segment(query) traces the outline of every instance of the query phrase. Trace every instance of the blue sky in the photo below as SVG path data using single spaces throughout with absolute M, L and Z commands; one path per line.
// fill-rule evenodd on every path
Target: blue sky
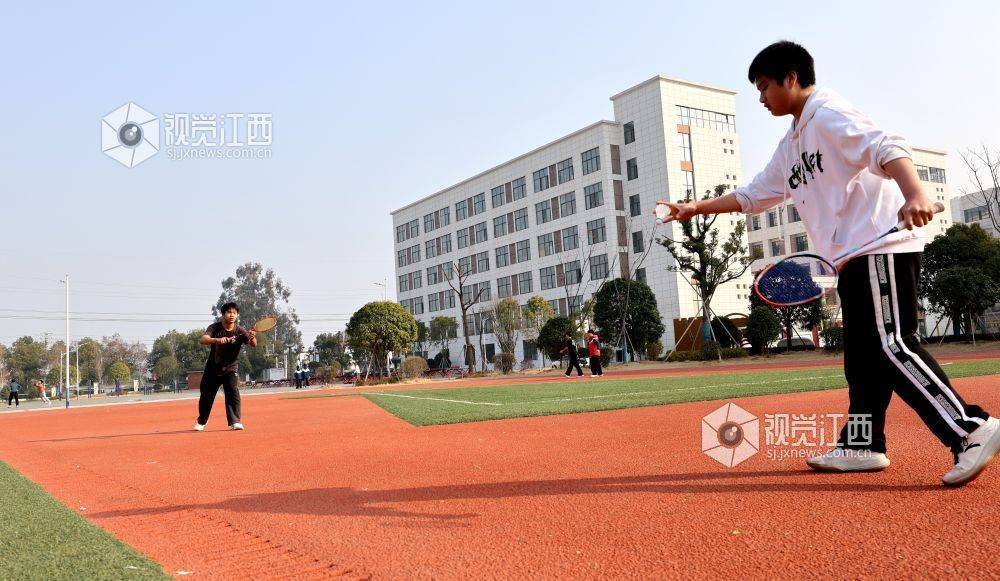
M 1000 148 L 1000 79 L 991 42 L 1000 13 L 994 3 L 879 3 L 574 2 L 432 3 L 205 4 L 181 2 L 166 6 L 77 3 L 57 8 L 22 3 L 7 6 L 0 27 L 0 48 L 5 56 L 0 102 L 6 114 L 1 174 L 0 315 L 45 316 L 64 307 L 60 278 L 68 271 L 75 281 L 75 311 L 167 314 L 154 323 L 80 321 L 73 335 L 103 336 L 113 333 L 148 342 L 168 329 L 205 326 L 221 280 L 243 262 L 257 260 L 272 268 L 290 285 L 307 341 L 318 332 L 343 328 L 343 317 L 383 292 L 373 282 L 394 278 L 390 211 L 611 114 L 610 95 L 659 73 L 736 89 L 743 173 L 748 179 L 766 162 L 787 125 L 760 108 L 744 71 L 758 49 L 782 37 L 802 42 L 816 57 L 819 83 L 835 88 L 878 122 L 918 144 L 955 151 L 984 141 Z M 130 100 L 155 113 L 267 112 L 273 114 L 272 160 L 170 160 L 161 154 L 130 170 L 101 154 L 99 124 L 103 116 Z M 8 344 L 18 335 L 63 334 L 61 321 L 0 318 L 0 342 Z M 954 154 L 948 168 L 953 193 L 966 181 L 960 160 Z

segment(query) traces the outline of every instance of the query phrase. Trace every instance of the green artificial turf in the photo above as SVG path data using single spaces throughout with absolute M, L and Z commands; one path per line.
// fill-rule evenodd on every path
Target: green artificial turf
M 63 505 L 39 487 L 5 463 L 0 462 L 0 489 L 4 492 L 0 508 L 0 579 L 37 580 L 60 579 L 169 579 L 160 566 Z
M 841 388 L 847 386 L 843 373 L 839 368 L 821 368 L 808 370 L 761 371 L 647 378 L 612 379 L 610 375 L 603 378 L 569 378 L 563 381 L 467 388 L 423 390 L 399 390 L 363 393 L 366 398 L 393 414 L 415 425 L 433 425 L 607 410 L 678 403 Z M 943 367 L 952 378 L 1000 374 L 1000 361 L 996 360 L 958 361 Z

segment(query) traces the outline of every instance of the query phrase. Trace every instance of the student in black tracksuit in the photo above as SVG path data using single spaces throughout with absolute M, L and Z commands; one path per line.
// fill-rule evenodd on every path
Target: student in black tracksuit
M 919 182 L 908 143 L 901 137 L 885 132 L 835 92 L 815 85 L 814 60 L 803 47 L 785 40 L 763 49 L 751 63 L 748 77 L 760 93 L 760 102 L 775 116 L 793 115 L 793 122 L 767 166 L 747 185 L 721 197 L 669 203 L 671 214 L 665 222 L 689 219 L 697 215 L 736 212 L 756 214 L 792 199 L 816 253 L 829 260 L 855 248 L 839 265 L 838 291 L 843 309 L 845 374 L 849 385 L 849 417 L 835 449 L 806 461 L 814 470 L 844 472 L 883 470 L 889 466 L 884 429 L 887 408 L 894 392 L 916 412 L 932 433 L 953 452 L 955 464 L 942 478 L 944 485 L 961 486 L 978 476 L 1000 449 L 1000 421 L 960 397 L 935 359 L 922 348 L 916 333 L 918 304 L 917 292 L 924 238 L 917 229 L 934 220 L 934 204 Z M 903 230 L 869 243 L 901 220 L 905 223 Z
M 199 414 L 195 428 L 196 431 L 202 431 L 207 423 L 220 385 L 224 391 L 227 420 L 231 430 L 244 430 L 241 420 L 241 400 L 238 388 L 238 366 L 237 361 L 242 345 L 247 344 L 256 349 L 257 344 L 256 333 L 251 327 L 250 331 L 236 325 L 239 312 L 236 303 L 227 303 L 222 306 L 222 320 L 209 326 L 200 341 L 201 344 L 212 346 L 210 352 L 200 386 Z
M 578 377 L 583 377 L 583 372 L 579 361 L 578 348 L 573 338 L 571 333 L 566 333 L 564 347 L 560 353 L 569 355 L 569 364 L 567 367 L 565 374 L 567 377 L 571 376 L 573 369 L 577 369 Z

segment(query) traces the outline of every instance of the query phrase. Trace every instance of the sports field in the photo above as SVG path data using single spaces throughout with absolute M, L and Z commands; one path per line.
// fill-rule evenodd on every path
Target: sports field
M 188 400 L 0 414 L 6 439 L 0 458 L 24 477 L 3 466 L 0 483 L 15 502 L 0 504 L 0 522 L 25 534 L 2 534 L 0 578 L 312 578 L 588 578 L 815 575 L 834 577 L 982 576 L 983 557 L 995 551 L 990 535 L 1000 517 L 984 509 L 1000 492 L 1000 471 L 993 467 L 971 486 L 951 491 L 938 483 L 951 458 L 903 404 L 892 402 L 887 429 L 893 466 L 879 474 L 830 475 L 807 471 L 801 458 L 775 456 L 769 446 L 736 468 L 725 468 L 701 452 L 701 418 L 729 400 L 752 413 L 824 414 L 846 412 L 844 381 L 838 368 L 818 366 L 802 369 L 608 374 L 602 379 L 466 380 L 449 389 L 423 385 L 408 389 L 330 389 L 262 395 L 245 399 L 246 432 L 229 432 L 218 408 L 204 433 L 190 431 L 196 404 Z M 990 409 L 1000 409 L 1000 357 L 944 362 L 959 391 Z M 928 543 L 926 539 L 948 537 L 948 543 Z

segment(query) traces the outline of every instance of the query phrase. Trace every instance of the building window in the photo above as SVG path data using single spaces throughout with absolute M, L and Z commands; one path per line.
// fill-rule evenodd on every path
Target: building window
M 792 205 L 790 207 L 790 222 L 798 222 L 802 220 L 796 206 Z
M 523 339 L 522 344 L 524 355 L 525 360 L 530 361 L 536 361 L 538 357 L 537 346 L 532 342 Z
M 522 208 L 515 211 L 514 214 L 514 227 L 515 231 L 520 231 L 526 229 L 528 226 L 528 212 L 527 208 Z
M 784 241 L 780 239 L 771 239 L 769 242 L 770 246 L 771 255 L 772 257 L 784 255 Z
M 488 235 L 487 226 L 485 222 L 481 222 L 483 223 L 476 224 L 474 228 L 475 230 L 475 239 L 474 244 L 482 243 L 488 240 Z
M 602 206 L 604 202 L 602 188 L 602 184 L 600 182 L 584 187 L 585 201 L 585 206 L 587 210 L 597 207 Z
M 558 180 L 559 184 L 562 184 L 572 180 L 574 178 L 572 158 L 559 162 L 557 166 L 558 174 Z
M 678 141 L 681 152 L 681 160 L 687 162 L 691 162 L 692 160 L 691 145 L 690 134 L 686 133 L 678 133 Z
M 636 254 L 640 254 L 644 252 L 644 241 L 643 232 L 633 232 L 632 234 L 633 252 Z
M 687 199 L 692 199 L 694 196 L 694 183 L 693 172 L 687 171 L 682 171 L 683 176 L 685 181 L 684 188 L 685 194 Z
M 970 223 L 985 219 L 989 216 L 987 206 L 983 205 L 964 210 L 964 223 Z
M 485 272 L 489 270 L 489 256 L 488 252 L 484 251 L 475 255 L 476 262 L 477 266 L 477 272 Z
M 491 199 L 492 207 L 495 208 L 502 206 L 506 202 L 505 190 L 504 186 L 502 185 L 491 189 Z
M 512 183 L 513 199 L 514 201 L 522 199 L 526 196 L 526 181 L 524 177 L 515 179 Z
M 505 298 L 511 296 L 512 292 L 511 278 L 508 276 L 506 276 L 501 278 L 497 279 L 497 294 L 498 298 Z
M 530 260 L 530 240 L 524 240 L 516 243 L 516 259 L 518 263 L 522 263 Z
M 428 296 L 428 309 L 431 313 L 440 310 L 440 297 L 439 293 L 435 293 Z
M 460 221 L 466 219 L 469 215 L 469 200 L 463 200 L 455 204 L 456 221 Z
M 629 197 L 630 209 L 630 216 L 635 217 L 640 216 L 641 212 L 640 196 L 637 194 Z
M 624 125 L 624 144 L 629 144 L 635 141 L 635 135 L 634 126 L 633 122 L 629 122 Z
M 929 181 L 937 183 L 946 183 L 945 170 L 946 169 L 931 167 L 929 169 Z
M 547 290 L 556 287 L 556 270 L 554 266 L 551 266 L 540 269 L 540 290 Z
M 473 214 L 477 215 L 485 211 L 485 193 L 477 194 L 473 199 Z
M 503 236 L 507 234 L 507 229 L 508 221 L 506 215 L 502 215 L 493 219 L 494 238 L 498 238 Z
M 505 267 L 509 265 L 509 246 L 505 245 L 495 249 L 495 259 L 496 267 L 499 268 Z
M 540 225 L 548 222 L 553 219 L 552 212 L 552 207 L 550 201 L 546 200 L 535 204 L 536 218 L 536 225 Z
M 587 230 L 588 244 L 592 245 L 598 243 L 606 241 L 605 218 L 601 218 L 587 223 Z
M 573 227 L 563 229 L 561 232 L 562 238 L 562 251 L 574 250 L 579 247 L 579 241 L 578 226 L 571 226 Z
M 565 282 L 568 286 L 582 283 L 582 273 L 579 261 L 573 261 L 564 264 L 563 266 L 564 270 Z
M 593 149 L 586 151 L 581 154 L 583 176 L 594 172 L 600 170 L 600 161 L 599 148 L 593 148 Z
M 418 236 L 420 232 L 419 219 L 415 219 L 406 223 L 396 227 L 396 242 L 402 242 Z
M 521 273 L 517 275 L 518 289 L 518 294 L 528 294 L 533 292 L 532 285 L 531 271 L 527 272 Z
M 458 248 L 461 249 L 468 247 L 470 242 L 470 233 L 468 228 L 461 228 L 457 233 L 457 238 Z
M 534 187 L 534 192 L 536 193 L 544 190 L 550 188 L 549 179 L 549 173 L 548 168 L 544 168 L 533 173 Z
M 750 220 L 750 231 L 755 231 L 761 229 L 760 222 L 760 215 L 753 215 Z
M 768 227 L 773 227 L 778 226 L 779 222 L 779 216 L 777 210 L 772 210 L 767 213 L 767 217 Z
M 750 257 L 755 260 L 764 258 L 763 243 L 761 242 L 757 242 L 755 243 L 751 243 L 749 247 L 750 249 Z
M 590 270 L 591 280 L 602 280 L 607 278 L 609 270 L 608 269 L 608 262 L 607 255 L 600 255 L 590 257 Z
M 647 284 L 646 273 L 646 268 L 638 268 L 635 272 L 635 279 L 639 282 L 644 283 L 642 284 Z
M 444 267 L 441 265 L 426 268 L 427 282 L 428 286 L 434 285 L 443 282 L 444 278 Z
M 564 217 L 572 215 L 576 213 L 576 199 L 575 192 L 569 192 L 559 197 L 560 211 L 560 216 Z
M 637 162 L 637 158 L 632 158 L 627 161 L 627 180 L 632 180 L 637 179 L 638 175 Z
M 700 127 L 731 133 L 736 133 L 735 119 L 735 115 L 733 115 L 681 106 L 677 106 L 677 124 L 682 125 Z
M 806 234 L 799 234 L 791 237 L 793 252 L 804 252 L 808 250 L 808 238 Z
M 545 234 L 538 237 L 538 253 L 539 257 L 548 256 L 554 254 L 554 235 L 551 233 Z

